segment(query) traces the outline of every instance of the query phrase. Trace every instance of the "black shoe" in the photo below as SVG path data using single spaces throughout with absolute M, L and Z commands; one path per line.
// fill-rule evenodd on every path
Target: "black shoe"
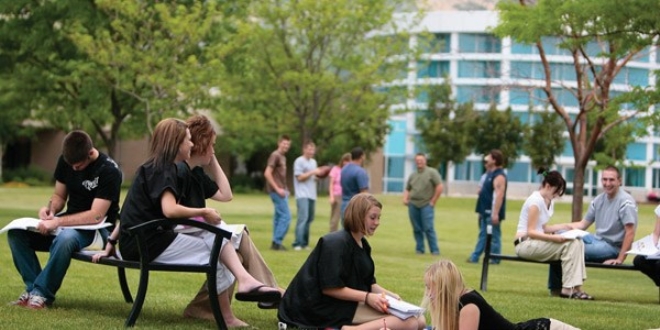
M 287 250 L 283 245 L 273 242 L 270 249 L 272 250 L 281 251 L 285 251 Z

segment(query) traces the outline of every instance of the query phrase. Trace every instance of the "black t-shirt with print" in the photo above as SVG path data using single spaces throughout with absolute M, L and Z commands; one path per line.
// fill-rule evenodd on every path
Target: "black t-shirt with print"
M 75 171 L 71 165 L 67 164 L 62 156 L 59 157 L 54 175 L 55 180 L 65 185 L 67 190 L 68 197 L 65 214 L 73 214 L 90 210 L 94 200 L 97 198 L 111 201 L 111 204 L 106 214 L 107 217 L 106 222 L 114 224 L 117 218 L 119 210 L 120 187 L 122 180 L 122 174 L 116 162 L 103 153 L 99 153 L 98 158 L 89 164 L 82 171 Z

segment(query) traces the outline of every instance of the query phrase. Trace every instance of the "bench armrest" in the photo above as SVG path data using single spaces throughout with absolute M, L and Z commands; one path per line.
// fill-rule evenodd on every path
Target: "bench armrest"
M 131 235 L 135 235 L 139 251 L 141 267 L 145 267 L 148 268 L 150 259 L 148 252 L 146 238 L 146 233 L 149 232 L 162 225 L 182 225 L 199 228 L 215 234 L 215 237 L 209 261 L 209 265 L 216 268 L 223 239 L 231 239 L 232 233 L 204 222 L 188 219 L 172 219 L 160 218 L 127 228 L 128 233 Z

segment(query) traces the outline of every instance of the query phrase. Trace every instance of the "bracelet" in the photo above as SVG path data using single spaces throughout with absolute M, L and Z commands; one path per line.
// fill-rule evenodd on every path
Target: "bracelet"
M 117 239 L 113 239 L 109 237 L 107 239 L 107 243 L 108 243 L 114 246 L 115 245 L 117 244 Z
M 370 292 L 367 292 L 365 296 L 364 302 L 366 306 L 367 304 L 368 306 L 368 296 Z

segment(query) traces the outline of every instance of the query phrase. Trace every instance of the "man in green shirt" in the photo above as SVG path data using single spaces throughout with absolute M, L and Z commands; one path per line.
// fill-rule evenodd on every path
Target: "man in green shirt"
M 423 254 L 425 250 L 424 237 L 428 240 L 429 249 L 432 254 L 436 255 L 440 254 L 437 237 L 434 227 L 434 208 L 437 201 L 441 196 L 443 189 L 440 175 L 436 169 L 428 167 L 426 156 L 419 152 L 415 157 L 415 162 L 418 170 L 409 177 L 404 191 L 403 198 L 404 204 L 408 206 L 410 220 L 413 228 L 413 232 L 416 243 L 416 253 Z

